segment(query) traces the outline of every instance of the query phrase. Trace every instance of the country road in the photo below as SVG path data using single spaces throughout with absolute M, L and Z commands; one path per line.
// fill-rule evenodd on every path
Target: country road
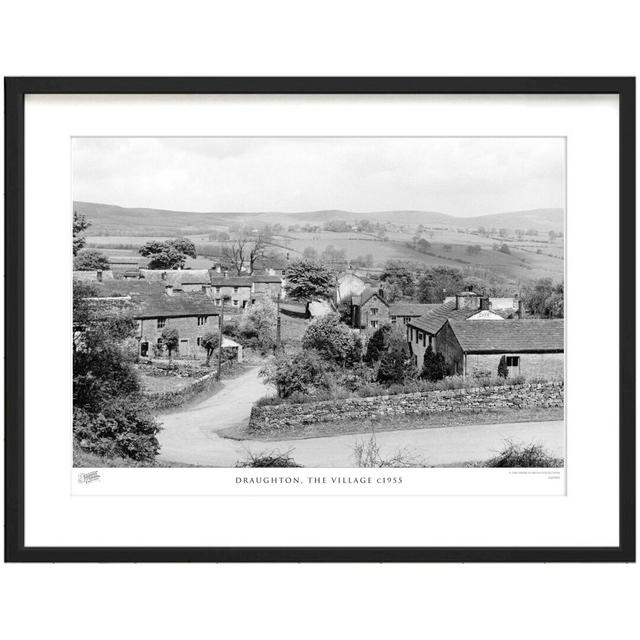
M 175 413 L 160 416 L 163 428 L 159 435 L 161 447 L 160 459 L 177 465 L 183 464 L 218 467 L 234 467 L 237 461 L 247 458 L 248 452 L 276 451 L 283 452 L 291 450 L 290 454 L 298 464 L 311 467 L 353 467 L 353 447 L 356 442 L 368 439 L 367 433 L 304 439 L 264 442 L 253 440 L 240 441 L 222 438 L 215 432 L 247 421 L 254 401 L 270 392 L 259 377 L 257 366 L 236 378 L 228 380 L 220 391 L 199 403 Z M 403 449 L 426 464 L 437 465 L 486 459 L 502 448 L 505 438 L 520 442 L 540 442 L 556 456 L 564 456 L 564 421 L 513 423 L 391 431 L 377 433 L 376 438 L 383 457 L 390 457 L 399 449 Z

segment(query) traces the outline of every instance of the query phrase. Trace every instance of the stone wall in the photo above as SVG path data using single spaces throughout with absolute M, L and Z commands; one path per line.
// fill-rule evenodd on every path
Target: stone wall
M 390 416 L 423 415 L 460 411 L 479 411 L 505 408 L 564 407 L 564 384 L 560 382 L 545 382 L 547 383 L 496 386 L 437 391 L 304 403 L 253 407 L 248 430 L 254 434 L 272 435 L 282 432 L 288 432 L 310 424 L 383 419 Z

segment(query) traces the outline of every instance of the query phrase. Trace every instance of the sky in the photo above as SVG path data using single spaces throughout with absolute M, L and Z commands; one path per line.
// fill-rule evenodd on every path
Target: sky
M 73 138 L 73 200 L 137 207 L 204 212 L 249 212 L 272 211 L 294 212 L 338 209 L 358 212 L 400 210 L 436 211 L 456 216 L 470 216 L 540 208 L 564 208 L 565 175 L 564 138 Z

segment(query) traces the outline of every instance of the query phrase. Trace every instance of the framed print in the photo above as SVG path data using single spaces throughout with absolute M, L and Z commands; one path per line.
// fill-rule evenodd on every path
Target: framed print
M 419 562 L 635 561 L 635 82 L 633 78 L 9 78 L 5 80 L 6 368 L 6 558 L 10 561 Z

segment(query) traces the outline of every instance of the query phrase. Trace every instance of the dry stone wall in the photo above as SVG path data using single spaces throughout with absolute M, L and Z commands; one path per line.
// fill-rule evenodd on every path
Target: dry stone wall
M 504 408 L 548 408 L 564 406 L 564 384 L 560 382 L 496 386 L 425 392 L 294 404 L 253 407 L 248 428 L 254 434 L 275 435 L 280 432 L 288 432 L 310 424 L 383 419 L 390 416 L 423 415 L 462 411 L 479 411 Z

